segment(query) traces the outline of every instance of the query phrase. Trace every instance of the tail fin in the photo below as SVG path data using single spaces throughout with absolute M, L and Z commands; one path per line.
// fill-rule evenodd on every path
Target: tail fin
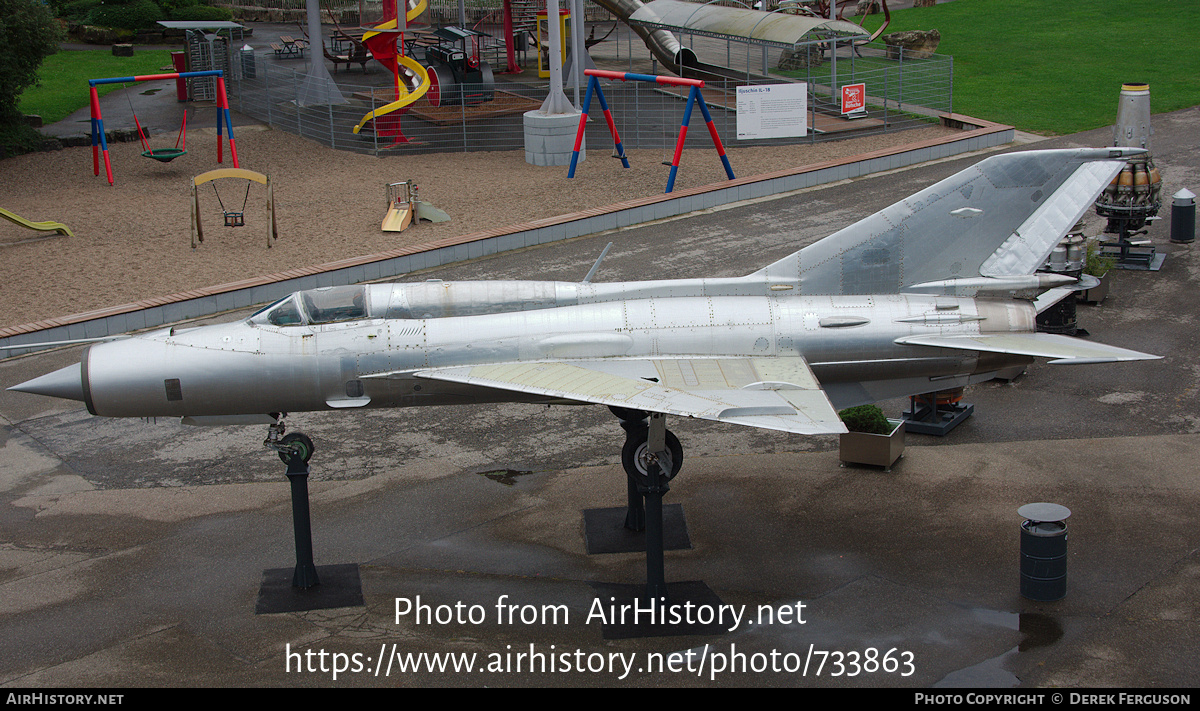
M 991 280 L 1009 285 L 1025 282 L 1018 278 L 1032 274 L 1114 178 L 1129 157 L 1144 152 L 1133 148 L 1087 148 L 1020 152 L 990 157 L 750 275 L 775 284 L 793 284 L 804 294 L 883 294 L 903 291 L 945 293 L 986 291 Z

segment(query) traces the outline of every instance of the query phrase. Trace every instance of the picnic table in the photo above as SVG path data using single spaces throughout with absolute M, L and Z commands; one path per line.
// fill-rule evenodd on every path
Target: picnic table
M 279 43 L 271 43 L 270 46 L 276 55 L 282 57 L 303 57 L 303 52 L 307 45 L 307 41 L 296 39 L 291 36 L 281 35 L 279 38 Z

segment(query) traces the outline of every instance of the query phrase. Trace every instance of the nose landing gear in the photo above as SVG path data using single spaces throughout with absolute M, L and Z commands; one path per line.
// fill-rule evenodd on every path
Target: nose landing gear
M 286 464 L 291 464 L 291 460 L 296 459 L 302 463 L 307 463 L 311 458 L 314 451 L 314 446 L 311 438 L 301 433 L 284 434 L 286 430 L 284 419 L 288 413 L 280 413 L 276 415 L 272 413 L 276 418 L 276 423 L 269 425 L 267 437 L 263 442 L 263 446 L 277 452 L 281 460 Z

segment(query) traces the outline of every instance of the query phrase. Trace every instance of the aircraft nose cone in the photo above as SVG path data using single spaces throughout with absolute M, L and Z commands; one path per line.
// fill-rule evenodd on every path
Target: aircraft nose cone
M 76 363 L 69 366 L 17 385 L 8 388 L 8 390 L 81 401 L 85 401 L 85 396 L 81 374 L 81 364 Z

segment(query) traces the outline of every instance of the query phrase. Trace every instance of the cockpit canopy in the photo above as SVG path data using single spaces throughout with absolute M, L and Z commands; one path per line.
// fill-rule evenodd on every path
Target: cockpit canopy
M 361 285 L 319 288 L 295 293 L 260 310 L 250 317 L 251 323 L 281 326 L 308 324 L 323 324 L 368 319 L 366 287 Z

